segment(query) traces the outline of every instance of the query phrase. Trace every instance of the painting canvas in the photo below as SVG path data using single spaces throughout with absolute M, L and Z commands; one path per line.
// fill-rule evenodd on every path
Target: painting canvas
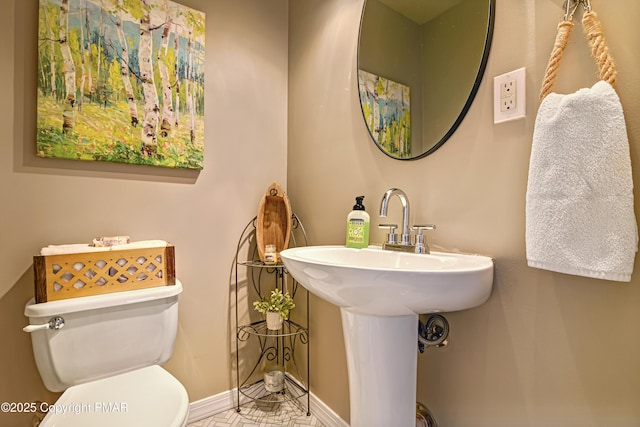
M 202 169 L 204 158 L 204 103 L 205 17 L 203 13 L 168 0 L 39 0 L 37 131 L 37 155 L 43 157 L 116 162 L 177 168 Z
M 363 70 L 359 70 L 359 89 L 363 113 L 370 132 L 374 139 L 382 147 L 384 151 L 398 158 L 411 157 L 410 89 L 405 85 Z

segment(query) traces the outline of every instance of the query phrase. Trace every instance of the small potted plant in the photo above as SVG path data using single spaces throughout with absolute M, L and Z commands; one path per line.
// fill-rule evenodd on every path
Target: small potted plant
M 290 311 L 295 307 L 293 300 L 288 291 L 283 294 L 281 290 L 276 288 L 277 289 L 272 290 L 269 296 L 265 296 L 261 300 L 253 302 L 254 309 L 257 311 L 266 315 L 267 327 L 270 330 L 278 330 L 281 328 L 283 320 L 287 319 Z

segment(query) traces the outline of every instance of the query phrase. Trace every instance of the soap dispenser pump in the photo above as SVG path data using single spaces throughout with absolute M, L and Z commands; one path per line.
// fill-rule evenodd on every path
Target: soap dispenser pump
M 369 243 L 370 215 L 365 210 L 363 203 L 364 196 L 358 196 L 352 211 L 347 215 L 346 246 L 352 248 L 364 248 L 368 247 Z

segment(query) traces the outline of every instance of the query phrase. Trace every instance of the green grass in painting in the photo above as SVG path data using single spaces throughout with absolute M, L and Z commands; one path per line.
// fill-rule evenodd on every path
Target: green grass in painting
M 188 115 L 183 116 L 183 125 L 174 129 L 167 138 L 158 136 L 157 155 L 152 157 L 142 155 L 141 124 L 136 127 L 131 126 L 126 102 L 106 107 L 91 103 L 85 103 L 80 110 L 74 109 L 74 127 L 71 133 L 66 134 L 62 133 L 62 118 L 63 106 L 49 97 L 39 96 L 37 120 L 37 154 L 42 157 L 52 157 L 96 161 L 106 161 L 177 168 L 203 169 L 203 142 L 192 143 L 187 123 Z M 196 120 L 196 141 L 204 141 L 204 120 L 199 115 Z M 143 114 L 142 105 L 138 106 L 139 115 Z

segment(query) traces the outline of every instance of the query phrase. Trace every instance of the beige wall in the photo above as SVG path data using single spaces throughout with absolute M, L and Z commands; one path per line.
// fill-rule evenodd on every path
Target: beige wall
M 562 0 L 497 1 L 497 22 L 487 73 L 470 112 L 452 139 L 433 155 L 414 162 L 393 161 L 380 152 L 370 140 L 361 117 L 355 77 L 356 40 L 362 0 L 298 0 L 290 3 L 288 190 L 295 208 L 304 222 L 313 244 L 342 244 L 346 218 L 356 195 L 366 194 L 365 203 L 375 225 L 379 200 L 385 190 L 393 186 L 403 188 L 410 197 L 414 222 L 434 222 L 439 228 L 428 237 L 436 246 L 491 255 L 495 260 L 495 280 L 492 298 L 481 307 L 447 315 L 452 327 L 450 346 L 419 356 L 418 398 L 433 410 L 441 426 L 459 427 L 536 426 L 640 426 L 640 276 L 639 261 L 631 284 L 594 280 L 528 268 L 525 260 L 524 219 L 527 173 L 539 86 L 562 12 Z M 618 89 L 626 114 L 636 184 L 640 181 L 640 61 L 635 41 L 640 40 L 640 3 L 630 0 L 614 2 L 593 1 L 592 5 L 599 14 L 619 71 Z M 337 308 L 316 299 L 312 300 L 312 381 L 316 395 L 348 420 L 346 367 L 339 314 Z M 494 126 L 492 108 L 492 76 L 527 66 L 527 119 Z M 595 70 L 578 23 L 561 69 L 557 91 L 567 93 L 595 83 Z M 381 241 L 381 232 L 375 229 L 372 241 Z M 399 204 L 389 208 L 399 214 Z
M 287 100 L 287 2 L 283 0 L 179 0 L 183 4 L 206 12 L 205 164 L 202 172 L 102 163 L 65 161 L 35 158 L 35 101 L 38 0 L 5 0 L 0 15 L 0 50 L 3 60 L 0 66 L 0 84 L 4 101 L 0 105 L 0 125 L 3 137 L 0 160 L 0 328 L 0 401 L 30 401 L 54 398 L 43 387 L 33 360 L 29 336 L 20 330 L 27 322 L 22 313 L 24 305 L 33 294 L 32 257 L 43 245 L 85 241 L 99 235 L 129 234 L 134 239 L 166 239 L 176 246 L 176 269 L 185 289 L 180 299 L 180 322 L 175 353 L 167 367 L 187 388 L 192 401 L 233 388 L 230 369 L 230 336 L 227 331 L 230 272 L 239 233 L 256 213 L 260 197 L 274 179 L 286 186 Z M 30 417 L 0 414 L 0 426 L 30 425 Z
M 466 0 L 461 2 L 422 26 L 422 41 L 425 53 L 422 59 L 424 106 L 422 119 L 425 144 L 429 149 L 441 140 L 449 131 L 459 116 L 475 83 L 482 60 L 487 34 L 487 18 L 489 14 L 489 1 Z
M 177 347 L 168 369 L 185 384 L 193 401 L 231 388 L 228 323 L 230 270 L 239 232 L 254 214 L 261 194 L 273 179 L 287 184 L 293 207 L 304 223 L 313 244 L 342 243 L 346 216 L 356 195 L 363 194 L 374 224 L 380 195 L 392 185 L 405 189 L 411 199 L 414 220 L 437 223 L 438 229 L 429 237 L 436 246 L 491 255 L 497 261 L 493 297 L 480 308 L 447 315 L 452 327 L 451 346 L 419 356 L 418 398 L 433 410 L 442 426 L 639 426 L 640 381 L 640 273 L 635 273 L 631 284 L 612 283 L 529 269 L 524 258 L 524 198 L 537 92 L 561 12 L 561 0 L 498 1 L 496 32 L 487 74 L 471 111 L 453 138 L 432 156 L 415 162 L 393 161 L 373 147 L 361 118 L 355 78 L 356 39 L 362 0 L 296 0 L 289 5 L 289 41 L 287 37 L 287 2 L 283 0 L 180 0 L 207 13 L 206 138 L 205 169 L 199 173 L 111 164 L 59 161 L 34 157 L 37 0 L 7 0 L 0 16 L 1 90 L 6 102 L 0 104 L 0 124 L 5 138 L 0 157 L 0 323 L 0 401 L 28 401 L 54 398 L 42 385 L 34 365 L 28 336 L 19 330 L 27 323 L 21 310 L 32 294 L 31 256 L 44 244 L 83 241 L 96 235 L 130 233 L 134 239 L 163 238 L 177 245 L 177 271 L 184 284 Z M 640 15 L 640 3 L 629 1 L 592 3 L 599 13 L 620 72 L 618 89 L 626 112 L 636 183 L 640 177 L 640 61 L 634 41 L 640 39 L 640 28 L 633 19 Z M 314 392 L 345 419 L 349 418 L 345 360 L 339 310 L 314 298 L 311 310 L 312 379 Z M 527 66 L 528 119 L 493 126 L 491 76 Z M 564 63 L 557 91 L 569 92 L 594 82 L 594 68 L 577 27 Z M 0 425 L 30 425 L 30 418 L 1 414 Z M 380 241 L 383 235 L 374 229 L 373 241 Z

